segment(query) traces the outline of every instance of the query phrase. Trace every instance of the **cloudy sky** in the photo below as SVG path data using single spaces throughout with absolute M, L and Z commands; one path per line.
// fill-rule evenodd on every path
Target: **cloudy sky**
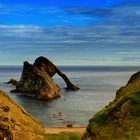
M 76 0 L 32 0 L 21 0 L 23 1 L 15 0 L 0 0 L 0 65 L 22 65 L 23 61 L 27 60 L 32 63 L 36 57 L 41 55 L 46 57 L 53 61 L 56 65 L 111 65 L 115 66 L 120 65 L 140 65 L 140 1 L 138 0 Z

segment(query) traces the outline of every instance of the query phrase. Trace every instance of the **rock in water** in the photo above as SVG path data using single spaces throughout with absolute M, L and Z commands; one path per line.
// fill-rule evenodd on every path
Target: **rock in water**
M 116 94 L 116 97 L 113 102 L 109 103 L 110 104 L 96 114 L 95 115 L 91 120 L 90 118 L 89 124 L 83 137 L 83 140 L 131 140 L 136 140 L 140 139 L 140 91 L 140 71 L 132 76 L 126 85 L 118 90 Z
M 60 96 L 60 89 L 58 85 L 54 83 L 53 79 L 52 78 L 56 73 L 62 77 L 66 83 L 67 85 L 67 89 L 74 90 L 78 90 L 79 88 L 72 84 L 66 75 L 61 72 L 53 63 L 46 58 L 42 57 L 40 57 L 36 59 L 34 64 L 33 65 L 28 63 L 29 62 L 24 62 L 23 70 L 22 75 L 19 81 L 12 79 L 8 82 L 6 83 L 8 84 L 10 83 L 16 86 L 16 89 L 11 92 L 23 93 L 24 95 L 33 96 L 38 99 L 44 99 L 48 100 L 56 98 Z
M 51 61 L 44 57 L 41 56 L 39 57 L 35 60 L 34 66 L 35 66 L 42 71 L 46 71 L 49 75 L 51 77 L 53 77 L 56 73 L 61 77 L 62 77 L 65 82 L 67 86 L 67 89 L 72 90 L 77 90 L 80 88 L 78 87 L 73 84 L 72 83 L 65 74 L 60 71 Z
M 60 89 L 58 85 L 54 83 L 52 79 L 48 74 L 47 72 L 43 71 L 42 71 L 33 65 L 29 64 L 28 62 L 24 62 L 24 65 L 22 75 L 20 80 L 16 86 L 16 92 L 25 94 L 26 95 L 30 95 L 36 97 L 38 99 L 48 99 L 48 100 L 59 97 L 60 95 L 59 90 L 60 92 Z

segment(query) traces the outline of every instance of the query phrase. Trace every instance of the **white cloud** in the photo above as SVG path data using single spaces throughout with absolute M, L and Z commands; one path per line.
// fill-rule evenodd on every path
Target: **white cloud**
M 137 16 L 140 16 L 140 10 L 136 10 L 135 12 Z
M 116 54 L 128 54 L 130 55 L 135 54 L 133 55 L 137 54 L 140 55 L 140 51 L 126 51 L 122 52 L 116 52 Z
M 42 31 L 42 27 L 38 26 L 28 25 L 0 25 L 0 33 L 1 31 L 0 37 L 4 36 L 19 37 L 23 36 L 26 37 L 32 37 L 32 34 L 37 33 L 43 32 Z
M 140 7 L 138 6 L 130 8 L 125 6 L 120 8 L 120 7 L 115 9 L 111 9 L 111 14 L 109 16 L 105 16 L 105 19 L 103 23 L 101 22 L 97 24 L 91 24 L 87 26 L 47 26 L 25 25 L 24 24 L 18 25 L 10 25 L 0 24 L 0 46 L 1 54 L 11 56 L 13 55 L 19 58 L 21 55 L 25 60 L 26 56 L 32 58 L 39 55 L 43 55 L 51 58 L 58 63 L 63 63 L 61 62 L 57 62 L 58 60 L 62 60 L 66 65 L 69 61 L 69 64 L 73 64 L 73 63 L 81 65 L 81 64 L 96 65 L 139 65 L 140 49 L 140 22 L 138 16 L 135 12 Z M 57 9 L 54 8 L 55 11 L 51 9 L 44 9 L 40 12 L 49 12 L 57 12 Z M 99 14 L 104 17 L 103 13 Z M 19 61 L 22 62 L 23 58 Z

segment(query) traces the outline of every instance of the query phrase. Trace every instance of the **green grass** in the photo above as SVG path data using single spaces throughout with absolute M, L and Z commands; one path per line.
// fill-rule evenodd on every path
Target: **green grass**
M 44 137 L 48 140 L 81 140 L 81 138 L 80 134 L 68 133 L 61 133 L 59 134 L 46 134 L 46 137 Z
M 131 98 L 133 106 L 132 107 L 132 112 L 134 116 L 140 116 L 140 92 L 138 92 L 131 97 Z
M 90 119 L 88 127 L 86 132 L 84 135 L 84 139 L 87 140 L 93 140 L 91 139 L 98 140 L 135 140 L 139 139 L 140 140 L 140 94 L 140 72 L 139 72 L 135 74 L 134 74 L 126 85 L 122 87 L 118 90 L 116 94 L 116 98 L 107 106 L 100 111 L 94 115 L 94 117 Z
M 111 105 L 98 112 L 92 119 L 90 119 L 88 127 L 89 132 L 91 135 L 91 137 L 96 133 L 100 135 L 100 138 L 104 138 L 106 140 L 115 139 L 116 136 L 117 137 L 121 140 L 132 140 L 136 140 L 139 135 L 140 130 L 139 132 L 140 124 L 139 125 L 140 118 L 140 91 L 135 93 L 134 93 L 124 96 L 116 102 L 114 103 L 116 104 L 111 104 Z M 113 137 L 114 135 L 115 137 Z M 117 131 L 114 131 L 115 130 Z

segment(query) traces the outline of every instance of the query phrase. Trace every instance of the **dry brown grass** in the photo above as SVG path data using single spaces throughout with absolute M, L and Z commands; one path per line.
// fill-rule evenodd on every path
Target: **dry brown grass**
M 11 134 L 13 138 L 13 139 L 20 140 L 43 140 L 44 138 L 43 139 L 44 130 L 42 126 L 30 115 L 20 106 L 18 105 L 11 99 L 2 91 L 0 91 L 0 124 L 1 128 L 0 130 L 2 133 L 2 129 L 8 129 L 8 132 L 9 130 Z M 10 109 L 6 111 L 4 108 L 8 108 Z M 8 139 L 8 136 L 7 137 Z

